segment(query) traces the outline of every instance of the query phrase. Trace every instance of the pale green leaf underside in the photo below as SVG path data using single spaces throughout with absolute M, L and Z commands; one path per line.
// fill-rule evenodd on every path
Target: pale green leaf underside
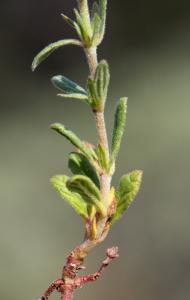
M 128 208 L 135 198 L 140 188 L 141 183 L 142 179 L 142 171 L 138 170 L 136 170 L 124 176 L 120 179 L 119 187 L 116 191 L 116 195 L 117 203 L 116 213 L 113 218 L 111 224 L 115 223 L 118 219 L 120 219 L 122 215 L 125 211 Z
M 34 71 L 42 61 L 43 61 L 52 53 L 57 49 L 63 46 L 70 45 L 74 45 L 81 46 L 81 42 L 79 40 L 75 39 L 65 39 L 63 40 L 62 40 L 52 43 L 47 46 L 36 55 L 32 63 L 32 71 Z
M 62 175 L 56 175 L 51 178 L 51 182 L 56 190 L 63 199 L 74 208 L 77 213 L 85 219 L 89 218 L 88 217 L 88 213 L 87 204 L 83 199 L 79 193 L 72 191 L 72 192 L 67 188 L 66 184 L 69 178 L 68 176 Z
M 87 102 L 88 102 L 88 96 L 87 96 L 83 94 L 80 94 L 75 93 L 71 94 L 57 94 L 57 96 L 64 98 L 70 99 L 81 100 Z

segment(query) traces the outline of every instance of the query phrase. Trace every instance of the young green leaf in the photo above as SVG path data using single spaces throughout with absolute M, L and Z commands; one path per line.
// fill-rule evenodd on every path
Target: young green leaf
M 94 0 L 92 7 L 91 15 L 92 23 L 93 25 L 93 18 L 95 15 L 96 14 L 100 15 L 100 9 L 99 4 L 95 1 Z
M 50 127 L 57 132 L 63 136 L 67 139 L 77 148 L 89 159 L 92 159 L 92 151 L 77 137 L 75 133 L 70 130 L 63 125 L 59 123 L 55 123 L 50 126 Z
M 99 211 L 102 217 L 105 217 L 106 215 L 106 210 L 102 202 L 101 201 L 101 195 L 99 190 L 92 180 L 86 176 L 82 175 L 74 175 L 67 183 L 67 187 L 72 191 L 79 193 L 82 197 L 87 203 L 95 206 L 97 211 Z
M 89 101 L 92 108 L 95 109 L 99 111 L 103 111 L 105 105 L 106 97 L 107 99 L 107 94 L 110 78 L 109 68 L 108 63 L 104 60 L 102 60 L 98 65 L 96 71 L 94 80 L 93 81 L 90 77 L 88 80 L 87 85 L 87 89 Z
M 119 220 L 122 215 L 127 208 L 128 208 L 135 198 L 140 188 L 142 177 L 143 172 L 139 170 L 135 170 L 135 171 L 123 176 L 120 180 L 119 186 L 116 192 L 117 205 L 116 212 L 111 222 L 112 224 Z
M 108 162 L 105 150 L 101 144 L 98 145 L 97 153 L 98 157 L 98 161 L 100 165 L 103 170 L 108 171 L 109 166 L 109 162 Z
M 68 189 L 66 184 L 69 178 L 68 176 L 62 175 L 56 175 L 51 178 L 51 182 L 56 190 L 63 199 L 72 206 L 79 215 L 83 217 L 81 218 L 87 219 L 88 217 L 88 209 L 87 204 L 83 199 L 80 194 L 73 191 L 71 191 Z
M 79 11 L 76 9 L 74 9 L 75 17 L 76 17 L 76 21 L 74 25 L 77 32 L 82 42 L 87 46 L 88 45 L 89 47 L 91 40 L 91 30 L 88 25 L 87 27 L 86 25 L 86 21 Z
M 92 40 L 92 42 L 91 46 L 94 47 L 96 47 L 99 43 L 100 37 L 100 33 L 101 21 L 100 17 L 96 12 L 93 18 L 92 27 L 93 31 Z
M 100 36 L 100 43 L 103 40 L 105 32 L 106 19 L 107 7 L 107 0 L 100 0 L 100 13 L 101 21 Z
M 76 23 L 78 22 L 73 21 L 73 25 L 76 32 L 81 41 L 85 40 L 84 39 L 83 28 L 81 28 L 80 24 Z
M 99 178 L 96 171 L 89 160 L 81 153 L 76 152 L 72 152 L 69 156 L 69 161 L 68 165 L 70 169 L 74 175 L 85 175 L 91 179 L 95 184 L 99 189 L 100 184 L 99 182 Z
M 67 24 L 68 23 L 71 27 L 75 27 L 74 24 L 75 22 L 70 18 L 64 14 L 62 12 L 61 16 L 64 20 Z
M 46 47 L 36 55 L 32 63 L 32 71 L 34 71 L 42 61 L 43 61 L 52 53 L 57 49 L 63 46 L 69 45 L 73 45 L 82 46 L 81 42 L 79 40 L 73 39 L 64 39 L 66 40 L 61 40 L 54 43 L 52 43 Z
M 106 97 L 107 99 L 108 86 L 109 88 L 110 75 L 108 63 L 104 60 L 102 60 L 98 65 L 96 71 L 94 83 L 97 96 L 100 102 L 100 105 L 102 109 L 104 108 Z
M 66 77 L 62 75 L 55 75 L 57 76 L 53 76 L 51 79 L 52 84 L 58 89 L 62 90 L 64 93 L 65 94 L 80 94 L 87 95 L 87 92 L 80 86 L 76 83 L 72 81 Z
M 94 82 L 91 78 L 88 78 L 87 84 L 87 88 L 89 103 L 92 109 L 96 109 L 98 106 L 99 100 L 96 94 Z
M 111 157 L 111 164 L 115 162 L 116 159 L 120 148 L 121 142 L 125 127 L 126 122 L 127 104 L 127 98 L 121 98 L 118 103 L 117 108 L 115 113 L 114 130 L 113 129 L 112 143 L 111 152 L 112 150 Z
M 91 37 L 92 35 L 92 30 L 91 26 L 90 17 L 89 7 L 87 3 L 87 0 L 79 0 L 80 4 L 79 7 L 81 19 L 82 19 L 84 28 L 88 36 Z
M 92 21 L 92 29 L 93 33 L 92 44 L 93 46 L 97 46 L 102 42 L 105 32 L 106 17 L 107 5 L 107 0 L 100 0 L 98 4 L 96 3 L 98 2 L 94 2 L 92 9 L 91 17 Z

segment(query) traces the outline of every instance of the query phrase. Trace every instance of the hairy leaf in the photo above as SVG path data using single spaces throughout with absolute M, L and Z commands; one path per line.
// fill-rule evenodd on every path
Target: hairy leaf
M 96 171 L 88 159 L 81 153 L 76 152 L 72 152 L 69 156 L 69 161 L 68 165 L 73 174 L 81 175 L 85 175 L 91 179 L 99 189 L 99 178 Z
M 84 38 L 83 37 L 83 32 L 81 26 L 76 22 L 74 22 L 74 27 L 78 36 L 79 37 L 82 42 Z
M 110 78 L 109 68 L 108 63 L 104 60 L 102 60 L 98 65 L 96 71 L 94 80 L 93 81 L 90 77 L 88 80 L 87 85 L 88 97 L 92 108 L 101 111 L 103 111 L 105 105 L 106 97 L 107 99 L 107 94 Z
M 62 198 L 74 208 L 77 213 L 85 219 L 89 218 L 88 217 L 88 209 L 87 204 L 78 192 L 71 191 L 67 188 L 66 184 L 69 178 L 70 177 L 68 177 L 64 175 L 56 175 L 51 178 L 51 182 L 56 190 Z
M 94 82 L 91 78 L 88 78 L 87 85 L 87 89 L 89 102 L 92 108 L 94 109 L 98 107 L 98 105 L 99 101 L 97 96 L 96 94 Z
M 78 0 L 81 2 L 79 8 L 80 13 L 83 23 L 84 28 L 88 36 L 91 37 L 92 33 L 92 31 L 90 19 L 90 14 L 88 4 L 85 3 L 88 1 L 84 0 Z
M 100 9 L 99 4 L 95 1 L 94 1 L 92 6 L 92 10 L 91 14 L 92 24 L 93 22 L 93 18 L 95 15 L 96 14 L 100 15 Z
M 71 27 L 75 27 L 74 24 L 75 22 L 70 18 L 64 14 L 62 13 L 61 15 L 65 22 L 67 22 Z
M 92 180 L 86 176 L 82 175 L 74 175 L 67 183 L 67 187 L 72 191 L 78 192 L 83 198 L 88 203 L 95 206 L 97 211 L 99 211 L 102 217 L 106 215 L 106 210 L 104 206 L 101 201 L 101 195 L 99 190 Z
M 94 83 L 95 83 L 95 87 L 96 93 L 98 98 L 101 103 L 101 106 L 103 110 L 103 108 L 105 104 L 105 101 L 107 97 L 107 93 L 110 79 L 110 75 L 108 63 L 104 60 L 102 60 L 98 65 L 96 71 Z
M 92 42 L 92 46 L 96 47 L 99 43 L 100 37 L 100 33 L 101 21 L 100 17 L 96 12 L 93 18 L 92 29 L 93 29 Z
M 127 104 L 127 98 L 121 98 L 118 103 L 115 114 L 114 128 L 113 133 L 112 140 L 112 144 L 111 151 L 112 149 L 111 158 L 111 164 L 114 162 L 118 154 L 120 148 L 121 142 L 125 127 L 126 122 Z
M 127 208 L 128 208 L 135 198 L 140 188 L 141 183 L 142 179 L 142 171 L 138 170 L 136 170 L 124 176 L 120 179 L 119 187 L 116 191 L 117 206 L 116 211 L 116 212 L 112 220 L 112 224 L 116 222 L 122 215 Z
M 88 24 L 87 26 L 86 20 L 87 21 L 81 14 L 77 9 L 74 9 L 75 17 L 76 17 L 76 21 L 77 27 L 75 24 L 75 28 L 77 32 L 83 43 L 87 44 L 85 45 L 90 45 L 91 35 L 91 29 Z
M 92 159 L 92 151 L 77 137 L 75 133 L 70 130 L 63 125 L 59 123 L 55 123 L 51 125 L 51 128 L 63 136 L 67 139 L 76 147 L 89 159 Z
M 108 171 L 109 164 L 107 160 L 106 153 L 104 147 L 100 144 L 99 143 L 97 152 L 98 156 L 98 160 L 100 164 L 101 167 L 106 171 Z
M 105 33 L 106 18 L 107 8 L 107 0 L 100 0 L 100 12 L 101 22 L 102 20 L 101 25 L 101 35 L 100 42 L 102 41 Z
M 63 40 L 62 40 L 52 43 L 46 47 L 36 55 L 32 63 L 32 71 L 34 71 L 42 61 L 43 61 L 52 53 L 57 49 L 63 46 L 70 45 L 74 45 L 81 46 L 81 42 L 79 40 L 73 39 L 65 39 Z
M 99 159 L 98 158 L 97 155 L 95 151 L 95 146 L 92 144 L 86 141 L 83 141 L 84 144 L 87 148 L 89 152 L 94 159 L 95 160 Z
M 87 92 L 80 86 L 76 83 L 72 81 L 66 77 L 62 75 L 56 75 L 51 78 L 52 84 L 57 88 L 61 90 L 66 94 L 80 94 L 87 95 Z

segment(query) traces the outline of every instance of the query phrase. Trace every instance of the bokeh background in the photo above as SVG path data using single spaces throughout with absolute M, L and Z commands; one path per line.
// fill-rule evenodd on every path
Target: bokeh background
M 106 241 L 89 256 L 86 263 L 88 272 L 95 271 L 103 258 L 107 246 L 118 245 L 120 249 L 120 259 L 113 263 L 99 281 L 84 288 L 76 293 L 76 299 L 81 300 L 109 299 L 152 300 L 188 300 L 190 295 L 190 179 L 189 175 L 190 159 L 190 1 L 164 0 L 156 1 L 144 0 L 110 1 L 106 38 L 99 51 L 99 57 L 108 59 L 111 70 L 111 83 L 106 112 L 107 125 L 110 138 L 112 132 L 114 109 L 118 98 L 125 95 L 129 97 L 129 104 L 127 126 L 118 163 L 118 168 L 113 181 L 116 186 L 121 175 L 136 168 L 145 170 L 142 189 L 135 202 L 125 216 L 113 228 Z M 0 0 L 0 62 L 1 93 L 0 108 L 0 299 L 5 300 L 37 299 L 52 280 L 60 276 L 61 268 L 69 251 L 83 239 L 83 225 L 80 219 L 71 208 L 60 199 L 49 184 L 49 178 L 56 173 L 68 173 L 67 164 L 67 156 L 72 147 L 64 140 L 49 130 L 48 126 L 51 122 L 60 121 L 73 129 L 81 137 L 96 143 L 96 134 L 92 116 L 87 107 L 81 103 L 61 100 L 56 97 L 56 90 L 51 86 L 50 77 L 57 74 L 63 74 L 84 86 L 88 71 L 83 53 L 80 49 L 71 47 L 60 49 L 54 54 L 33 74 L 30 70 L 31 62 L 35 54 L 50 42 L 75 35 L 59 16 L 62 11 L 72 16 L 72 9 L 76 4 L 74 0 L 43 0 L 39 1 L 9 0 Z M 57 294 L 51 299 L 58 299 Z

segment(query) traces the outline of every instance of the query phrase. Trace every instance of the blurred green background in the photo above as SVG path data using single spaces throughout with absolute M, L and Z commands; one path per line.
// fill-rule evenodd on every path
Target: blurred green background
M 129 97 L 129 104 L 127 126 L 115 176 L 113 182 L 116 185 L 121 175 L 136 168 L 145 170 L 142 189 L 135 202 L 125 216 L 113 228 L 106 241 L 89 256 L 86 263 L 88 272 L 96 271 L 105 254 L 106 246 L 119 245 L 121 258 L 114 262 L 99 281 L 84 288 L 76 293 L 76 300 L 96 299 L 159 300 L 188 300 L 190 295 L 190 180 L 189 176 L 190 126 L 190 1 L 177 1 L 123 0 L 121 1 L 109 1 L 109 13 L 105 40 L 99 51 L 99 57 L 108 59 L 111 70 L 111 83 L 106 112 L 107 126 L 110 138 L 112 132 L 114 109 L 118 98 L 125 95 Z M 0 137 L 0 300 L 36 300 L 52 280 L 60 276 L 61 269 L 70 250 L 83 239 L 83 223 L 69 206 L 62 201 L 50 186 L 48 178 L 57 173 L 68 173 L 67 164 L 67 156 L 72 147 L 64 140 L 48 129 L 50 122 L 62 121 L 83 138 L 96 143 L 96 134 L 93 118 L 87 107 L 81 103 L 65 101 L 57 98 L 55 89 L 51 86 L 50 77 L 57 74 L 63 74 L 84 86 L 88 71 L 82 50 L 70 47 L 59 50 L 46 61 L 34 75 L 30 70 L 30 64 L 35 54 L 49 43 L 72 35 L 72 31 L 59 16 L 61 12 L 71 15 L 75 0 L 34 1 L 14 0 L 0 0 L 0 36 L 1 40 L 0 55 L 1 64 Z M 51 298 L 58 299 L 58 294 Z

